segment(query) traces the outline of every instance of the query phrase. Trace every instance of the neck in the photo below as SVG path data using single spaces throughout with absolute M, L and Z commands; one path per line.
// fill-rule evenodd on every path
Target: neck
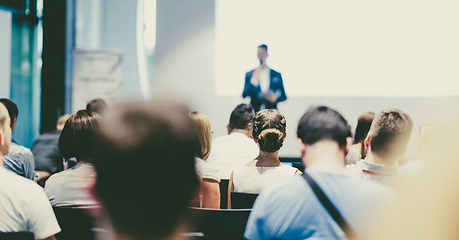
M 330 140 L 324 140 L 316 143 L 312 145 L 305 145 L 305 153 L 303 157 L 303 162 L 307 169 L 310 169 L 322 172 L 330 173 L 335 174 L 346 174 L 345 167 L 345 155 L 343 149 L 339 147 L 338 143 L 334 141 Z
M 0 151 L 0 159 L 3 159 L 3 155 Z M 0 161 L 0 167 L 3 167 L 3 161 Z
M 371 147 L 370 147 L 364 160 L 373 163 L 383 165 L 387 165 L 391 166 L 395 165 L 396 159 L 384 158 L 383 158 L 379 156 L 371 150 Z
M 252 135 L 251 131 L 247 130 L 239 129 L 235 129 L 231 130 L 231 133 L 236 132 L 242 133 L 248 137 L 251 138 L 252 136 Z
M 259 155 L 257 158 L 257 161 L 256 166 L 259 167 L 275 167 L 280 165 L 281 164 L 278 158 L 278 151 L 271 153 L 265 152 L 260 150 Z
M 266 61 L 261 61 L 260 64 L 261 68 L 263 69 L 267 67 Z

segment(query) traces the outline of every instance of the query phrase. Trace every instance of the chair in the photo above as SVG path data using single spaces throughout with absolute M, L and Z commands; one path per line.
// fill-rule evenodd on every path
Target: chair
M 181 234 L 187 236 L 195 236 L 191 239 L 245 239 L 243 236 L 248 218 L 251 211 L 250 209 L 212 209 L 190 208 L 187 215 L 187 221 L 190 232 Z
M 234 209 L 251 209 L 258 195 L 259 194 L 245 193 L 235 192 L 231 192 L 231 208 Z
M 31 232 L 11 232 L 3 233 L 5 232 L 0 232 L 0 239 L 5 240 L 34 240 L 34 234 Z
M 56 240 L 79 239 L 95 240 L 96 238 L 95 233 L 92 229 L 94 228 L 95 224 L 94 218 L 92 217 L 86 209 L 71 208 L 57 207 L 53 207 L 54 212 L 61 229 L 61 232 L 55 235 Z
M 220 209 L 227 209 L 228 195 L 229 179 L 222 179 L 219 184 L 220 186 Z

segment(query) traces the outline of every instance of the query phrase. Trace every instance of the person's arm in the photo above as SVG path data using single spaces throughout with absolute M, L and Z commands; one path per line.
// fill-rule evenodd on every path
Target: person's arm
M 232 171 L 230 178 L 228 188 L 228 194 L 227 209 L 231 209 L 231 192 L 234 192 L 233 177 L 233 173 Z
M 203 203 L 202 207 L 205 208 L 210 208 L 219 209 L 220 207 L 220 189 L 219 182 L 215 180 L 206 178 L 205 177 L 202 181 L 203 201 Z
M 23 166 L 24 176 L 29 179 L 33 181 L 37 182 L 37 176 L 35 170 L 35 164 L 32 152 L 28 149 L 26 149 L 22 157 L 23 157 Z
M 55 240 L 55 238 L 53 234 L 52 236 L 46 237 L 48 238 L 40 239 L 43 240 Z
M 43 189 L 40 186 L 36 185 L 32 188 L 28 189 L 29 194 L 28 197 L 27 202 L 23 209 L 25 218 L 27 219 L 27 227 L 29 231 L 33 233 L 36 239 L 54 239 L 54 235 L 61 231 L 53 210 L 49 201 Z
M 49 172 L 37 170 L 36 171 L 37 178 L 36 181 L 38 181 L 42 179 L 50 176 L 51 174 Z
M 287 97 L 284 89 L 284 86 L 281 74 L 279 72 L 280 83 L 279 81 L 280 86 L 278 90 L 278 95 L 279 93 L 278 97 L 277 102 L 285 101 Z
M 243 98 L 249 96 L 253 98 L 255 97 L 256 98 L 258 94 L 258 90 L 256 86 L 253 85 L 252 80 L 252 72 L 248 72 L 247 74 L 246 72 L 245 83 L 243 93 Z

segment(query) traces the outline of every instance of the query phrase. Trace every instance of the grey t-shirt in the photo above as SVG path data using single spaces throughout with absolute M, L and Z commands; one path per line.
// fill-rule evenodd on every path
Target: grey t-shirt
M 79 162 L 77 165 L 70 169 L 54 174 L 46 181 L 45 188 L 45 192 L 47 195 L 52 206 L 55 207 L 88 208 L 99 207 L 99 204 L 92 196 L 89 189 L 95 177 L 94 167 L 88 163 Z

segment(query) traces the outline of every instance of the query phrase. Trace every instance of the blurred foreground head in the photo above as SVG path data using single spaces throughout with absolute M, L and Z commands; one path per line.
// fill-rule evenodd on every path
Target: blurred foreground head
M 94 192 L 96 196 L 102 203 L 111 219 L 115 232 L 120 236 L 132 239 L 160 239 L 169 237 L 174 233 L 183 214 L 195 193 L 199 185 L 195 169 L 196 140 L 193 131 L 193 125 L 187 109 L 177 104 L 162 100 L 152 100 L 150 101 L 125 104 L 109 110 L 106 114 L 101 124 L 101 130 L 94 147 L 95 165 L 97 176 Z
M 440 239 L 445 240 L 459 239 L 459 230 L 458 226 L 459 212 L 459 205 L 457 204 L 459 197 L 459 190 L 456 189 L 459 184 L 459 175 L 457 172 L 459 168 L 459 122 L 449 124 L 443 128 L 440 135 L 435 161 L 427 165 L 423 176 L 420 182 L 412 187 L 412 189 L 401 196 L 402 200 L 394 210 L 389 228 L 376 233 L 374 239 L 393 239 L 397 240 L 414 239 L 418 240 L 429 239 Z

